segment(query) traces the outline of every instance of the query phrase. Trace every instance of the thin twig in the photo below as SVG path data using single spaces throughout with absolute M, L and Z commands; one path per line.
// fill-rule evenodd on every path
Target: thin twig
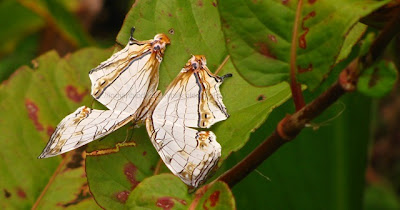
M 217 69 L 214 74 L 217 75 L 227 62 L 229 60 L 230 56 L 231 55 L 227 55 L 223 61 Z
M 34 204 L 31 209 L 34 210 L 35 208 L 36 210 L 39 205 L 42 199 L 51 185 L 54 181 L 57 176 L 61 170 L 65 165 L 74 152 L 70 152 L 66 154 L 66 155 L 60 163 L 53 174 L 50 178 L 44 189 L 42 191 L 38 198 L 36 200 Z
M 294 139 L 299 134 L 306 124 L 319 115 L 335 102 L 344 94 L 354 90 L 358 78 L 362 72 L 364 70 L 371 66 L 383 53 L 387 45 L 394 36 L 400 32 L 400 15 L 398 15 L 389 22 L 376 39 L 371 46 L 368 53 L 359 59 L 355 59 L 351 64 L 342 71 L 336 83 L 335 83 L 322 94 L 310 103 L 292 115 L 289 115 L 282 119 L 273 133 L 251 153 L 239 163 L 219 177 L 218 180 L 226 182 L 231 187 L 232 187 L 254 170 L 266 159 L 287 142 Z M 358 69 L 361 63 L 362 69 Z M 396 13 L 400 14 L 400 10 Z

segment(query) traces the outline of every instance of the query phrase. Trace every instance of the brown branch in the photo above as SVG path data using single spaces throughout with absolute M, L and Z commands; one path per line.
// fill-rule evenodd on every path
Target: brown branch
M 296 79 L 296 67 L 297 45 L 298 31 L 299 21 L 301 16 L 302 6 L 303 3 L 302 0 L 298 0 L 298 2 L 297 6 L 292 35 L 290 54 L 290 86 L 293 98 L 294 103 L 297 111 L 304 107 L 305 105 L 304 98 L 302 94 L 301 84 L 298 83 Z
M 310 103 L 292 115 L 285 116 L 277 126 L 276 130 L 262 143 L 251 153 L 239 163 L 219 177 L 218 180 L 226 182 L 231 187 L 232 187 L 244 178 L 252 171 L 258 167 L 261 163 L 287 142 L 295 138 L 305 126 L 308 123 L 324 111 L 344 94 L 354 90 L 359 76 L 363 70 L 371 66 L 383 53 L 387 45 L 394 36 L 400 32 L 400 15 L 397 15 L 389 22 L 376 39 L 371 46 L 368 53 L 364 56 L 358 59 L 356 59 L 347 67 L 342 71 L 337 81 L 322 94 Z M 399 9 L 397 14 L 400 14 L 400 10 Z M 361 64 L 362 69 L 358 68 Z

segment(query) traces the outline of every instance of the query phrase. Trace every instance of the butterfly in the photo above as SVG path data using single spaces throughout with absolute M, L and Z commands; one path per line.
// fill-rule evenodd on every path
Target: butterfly
M 206 66 L 206 58 L 202 56 L 192 56 L 175 79 L 171 83 L 165 92 L 164 97 L 157 89 L 159 76 L 158 69 L 166 47 L 170 42 L 167 36 L 162 34 L 156 35 L 154 39 L 140 42 L 132 38 L 133 29 L 130 40 L 127 46 L 94 69 L 89 72 L 92 85 L 91 95 L 97 100 L 106 106 L 110 110 L 96 110 L 84 106 L 79 108 L 73 113 L 65 117 L 59 124 L 39 158 L 51 157 L 72 150 L 104 136 L 121 127 L 131 121 L 145 121 L 147 130 L 152 143 L 168 168 L 185 183 L 190 186 L 196 187 L 205 181 L 210 172 L 217 164 L 221 155 L 221 147 L 212 131 L 205 130 L 217 122 L 227 119 L 229 115 L 222 101 L 222 97 L 219 87 L 230 74 L 219 76 L 212 73 Z
M 91 90 L 91 95 L 98 101 L 107 107 L 110 110 L 97 110 L 84 106 L 80 107 L 74 112 L 67 116 L 58 124 L 47 145 L 41 154 L 38 158 L 45 158 L 55 156 L 77 148 L 95 140 L 103 137 L 133 120 L 139 121 L 146 115 L 147 107 L 157 90 L 159 78 L 159 66 L 162 60 L 166 47 L 170 42 L 169 38 L 163 34 L 157 34 L 153 39 L 145 41 L 139 41 L 133 38 L 134 27 L 132 29 L 129 41 L 125 48 L 116 53 L 88 73 L 92 84 Z
M 229 117 L 225 105 L 223 104 L 222 97 L 219 87 L 223 82 L 225 78 L 232 76 L 230 73 L 221 77 L 210 72 L 206 65 L 206 60 L 204 56 L 192 56 L 178 75 L 169 86 L 161 100 L 158 98 L 146 119 L 146 126 L 150 139 L 167 167 L 186 184 L 195 188 L 205 181 L 209 173 L 217 164 L 221 155 L 221 146 L 216 140 L 215 134 L 211 131 L 197 130 L 208 128 L 217 122 L 225 120 Z

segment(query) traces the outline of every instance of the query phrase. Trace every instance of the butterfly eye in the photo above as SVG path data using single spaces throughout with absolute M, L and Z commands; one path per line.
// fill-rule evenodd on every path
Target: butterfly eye
M 192 63 L 192 67 L 195 69 L 199 68 L 198 67 L 198 64 L 196 63 Z

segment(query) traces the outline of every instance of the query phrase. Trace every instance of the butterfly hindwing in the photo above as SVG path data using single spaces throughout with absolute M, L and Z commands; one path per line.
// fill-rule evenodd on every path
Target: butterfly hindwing
M 64 118 L 58 125 L 55 131 L 52 135 L 47 145 L 39 158 L 43 158 L 50 157 L 64 153 L 77 148 L 90 142 L 106 135 L 123 126 L 131 120 L 131 115 L 123 112 L 115 112 L 111 110 L 94 110 L 88 107 L 84 106 L 80 107 L 74 112 Z

